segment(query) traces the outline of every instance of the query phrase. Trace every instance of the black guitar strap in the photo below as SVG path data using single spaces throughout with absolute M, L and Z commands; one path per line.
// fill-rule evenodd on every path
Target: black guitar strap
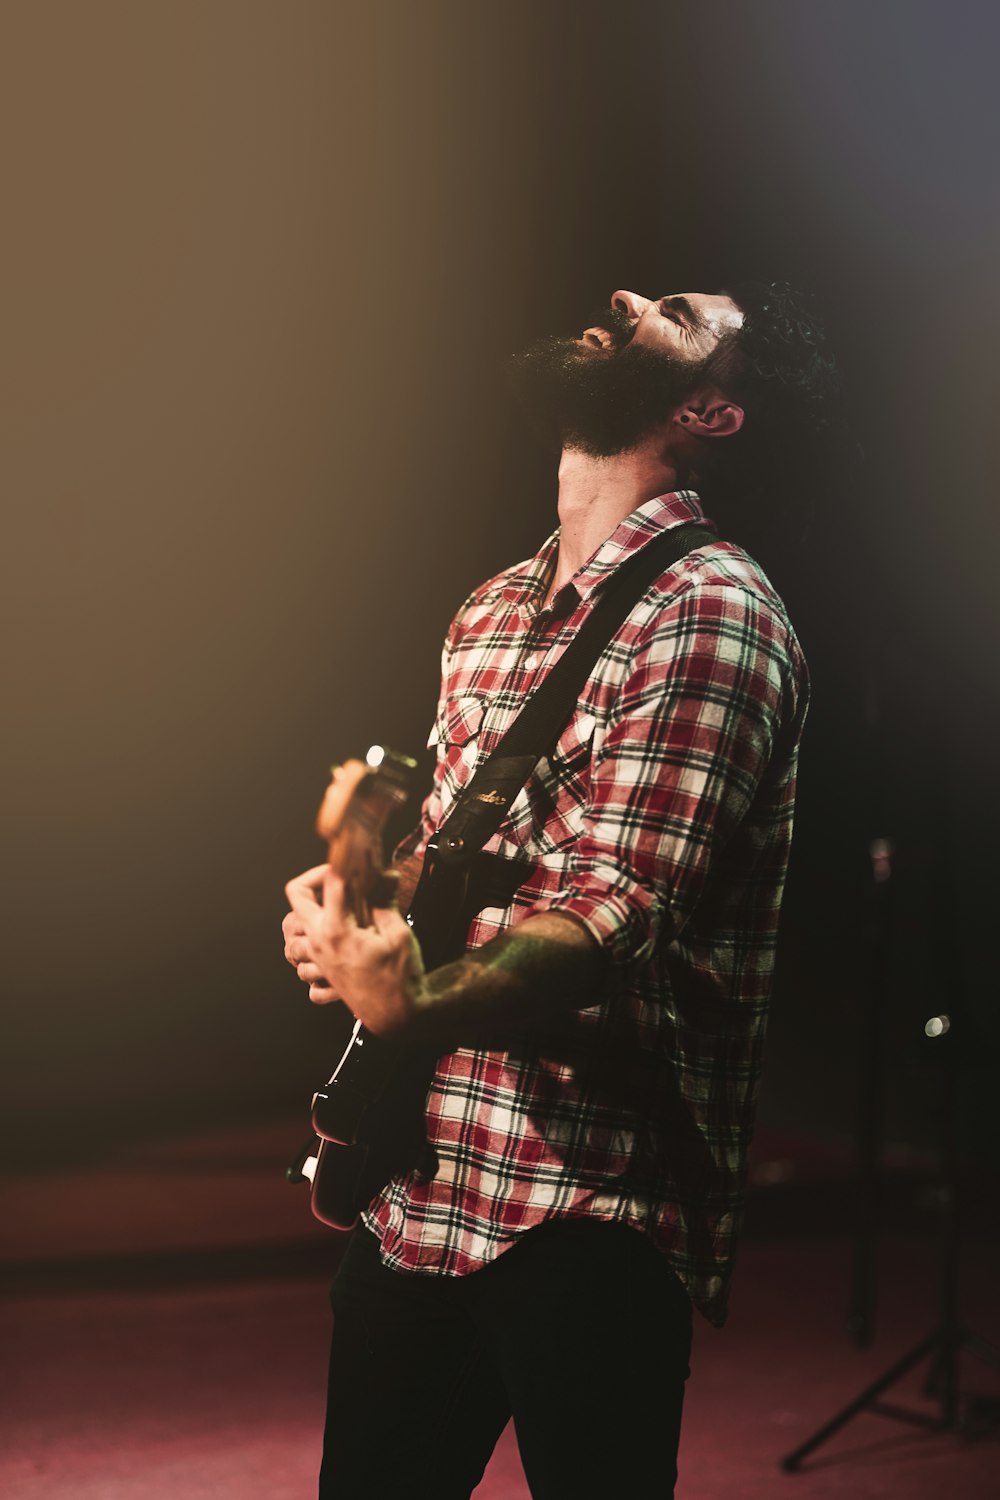
M 496 831 L 539 760 L 553 748 L 573 710 L 593 668 L 604 649 L 652 582 L 693 550 L 719 540 L 715 532 L 693 523 L 671 528 L 641 548 L 612 574 L 588 618 L 463 792 L 432 842 L 437 860 L 447 865 L 462 865 L 472 860 Z

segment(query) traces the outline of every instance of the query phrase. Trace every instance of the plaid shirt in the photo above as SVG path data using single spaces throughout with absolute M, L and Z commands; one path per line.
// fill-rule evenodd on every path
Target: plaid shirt
M 797 750 L 807 699 L 806 666 L 782 603 L 753 559 L 722 540 L 702 547 L 658 577 L 604 650 L 552 755 L 541 761 L 487 849 L 524 863 L 530 874 L 507 909 L 485 909 L 469 929 L 472 948 L 540 910 L 570 913 L 584 924 L 615 960 L 603 1002 L 546 1018 L 544 1031 L 505 1050 L 461 1048 L 441 1058 L 426 1103 L 427 1136 L 438 1161 L 433 1177 L 414 1171 L 387 1184 L 363 1218 L 381 1240 L 383 1262 L 402 1271 L 464 1275 L 484 1266 L 543 1220 L 587 1216 L 630 1223 L 652 1238 L 712 1323 L 723 1322 L 742 1201 L 792 821 Z M 704 519 L 695 494 L 681 491 L 647 502 L 628 517 L 545 609 L 543 604 L 555 564 L 558 533 L 535 556 L 481 586 L 457 613 L 444 648 L 442 692 L 434 732 L 439 762 L 420 826 L 401 850 L 417 853 L 588 615 L 600 586 L 620 563 L 666 527 Z

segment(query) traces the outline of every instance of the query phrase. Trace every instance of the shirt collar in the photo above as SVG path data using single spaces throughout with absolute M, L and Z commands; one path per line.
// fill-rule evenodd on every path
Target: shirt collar
M 604 582 L 621 563 L 663 531 L 688 523 L 714 526 L 703 514 L 698 495 L 694 491 L 682 490 L 659 496 L 645 502 L 624 519 L 577 572 L 556 598 L 561 603 L 566 590 L 573 589 L 578 599 L 584 599 Z M 508 579 L 501 592 L 505 600 L 523 610 L 535 614 L 543 602 L 556 564 L 559 536 L 558 527 L 531 560 Z

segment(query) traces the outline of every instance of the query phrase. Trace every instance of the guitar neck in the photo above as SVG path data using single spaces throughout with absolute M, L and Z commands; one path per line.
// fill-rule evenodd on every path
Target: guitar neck
M 387 897 L 383 868 L 384 859 L 382 843 L 383 828 L 394 810 L 405 800 L 409 775 L 416 763 L 379 747 L 372 747 L 365 763 L 355 759 L 335 768 L 317 818 L 317 830 L 327 843 L 330 868 L 344 880 L 346 904 L 360 925 L 370 925 L 372 907 Z

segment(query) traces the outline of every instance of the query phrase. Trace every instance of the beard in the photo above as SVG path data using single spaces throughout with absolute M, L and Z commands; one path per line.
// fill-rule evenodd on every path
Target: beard
M 605 329 L 613 336 L 610 350 L 588 346 L 570 338 L 550 337 L 539 340 L 511 361 L 511 372 L 517 391 L 546 436 L 553 437 L 563 446 L 597 458 L 612 457 L 638 448 L 702 382 L 706 361 L 685 361 L 632 341 L 633 326 L 622 312 L 606 309 L 591 317 L 591 325 Z

